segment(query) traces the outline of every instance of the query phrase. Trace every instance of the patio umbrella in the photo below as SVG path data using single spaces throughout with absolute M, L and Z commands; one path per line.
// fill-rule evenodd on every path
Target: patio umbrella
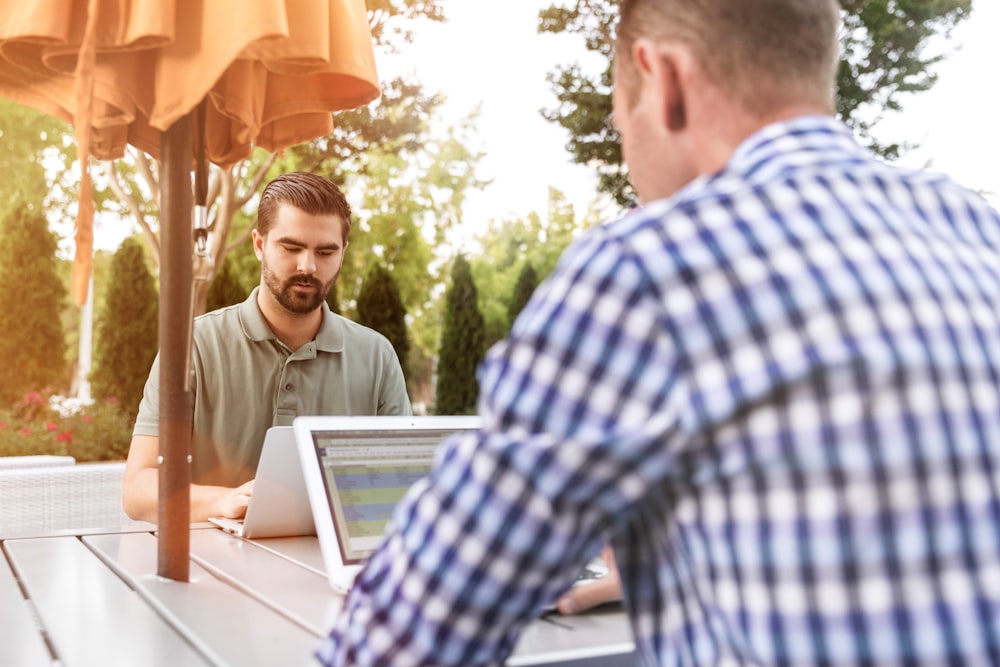
M 190 352 L 192 261 L 192 167 L 198 176 L 198 196 L 203 197 L 207 160 L 225 168 L 250 155 L 256 145 L 273 152 L 332 132 L 332 112 L 357 107 L 376 99 L 380 93 L 364 0 L 48 0 L 44 2 L 0 0 L 0 95 L 74 124 L 82 177 L 75 235 L 73 294 L 78 304 L 85 302 L 93 244 L 93 206 L 88 160 L 121 158 L 127 143 L 149 153 L 161 161 L 160 358 L 159 575 L 178 580 L 188 580 L 191 413 L 188 383 Z

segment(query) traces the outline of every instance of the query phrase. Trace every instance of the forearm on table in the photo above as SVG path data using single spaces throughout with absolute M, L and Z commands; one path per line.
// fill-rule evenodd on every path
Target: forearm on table
M 123 486 L 123 508 L 131 519 L 158 523 L 159 489 L 159 471 L 155 468 L 149 468 L 133 472 L 127 477 Z M 195 522 L 205 521 L 211 516 L 221 516 L 225 513 L 221 507 L 222 498 L 234 490 L 224 487 L 192 484 L 190 488 L 190 521 Z

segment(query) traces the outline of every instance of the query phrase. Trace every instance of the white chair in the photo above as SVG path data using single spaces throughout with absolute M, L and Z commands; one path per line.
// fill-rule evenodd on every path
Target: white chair
M 125 462 L 108 462 L 37 467 L 0 468 L 0 538 L 21 537 L 51 534 L 64 531 L 87 531 L 121 527 L 135 523 L 124 514 L 121 501 L 121 489 Z

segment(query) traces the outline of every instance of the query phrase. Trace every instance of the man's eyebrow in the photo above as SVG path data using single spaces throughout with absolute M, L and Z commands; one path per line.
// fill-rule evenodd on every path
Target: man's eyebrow
M 308 248 L 307 244 L 299 240 L 289 237 L 280 237 L 276 239 L 276 243 L 299 248 Z M 339 242 L 330 242 L 332 243 L 323 244 L 316 246 L 315 250 L 336 250 L 341 248 L 342 244 Z

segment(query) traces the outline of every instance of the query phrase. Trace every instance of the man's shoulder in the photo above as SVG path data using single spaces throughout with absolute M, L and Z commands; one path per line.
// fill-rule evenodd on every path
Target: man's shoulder
M 239 321 L 239 313 L 243 302 L 219 308 L 197 316 L 194 319 L 196 329 L 208 329 L 231 326 Z
M 372 328 L 352 320 L 342 315 L 329 311 L 328 315 L 331 319 L 331 323 L 334 327 L 338 327 L 345 339 L 365 341 L 375 344 L 388 340 L 383 334 Z

